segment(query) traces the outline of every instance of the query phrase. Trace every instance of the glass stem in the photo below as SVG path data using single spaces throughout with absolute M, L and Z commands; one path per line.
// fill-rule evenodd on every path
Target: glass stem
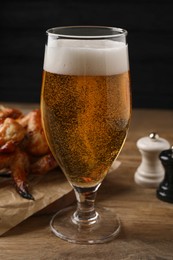
M 98 186 L 88 188 L 84 188 L 76 187 L 74 185 L 74 189 L 77 201 L 77 209 L 73 215 L 72 218 L 73 223 L 74 223 L 80 226 L 89 226 L 95 223 L 98 219 L 98 214 L 95 210 L 95 200 L 98 188 L 99 188 L 100 184 L 96 185 Z

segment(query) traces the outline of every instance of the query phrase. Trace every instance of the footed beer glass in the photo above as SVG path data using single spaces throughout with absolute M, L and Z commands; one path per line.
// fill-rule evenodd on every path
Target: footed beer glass
M 120 220 L 112 211 L 106 208 L 95 208 L 95 202 L 96 193 L 103 180 L 106 176 L 113 162 L 117 157 L 125 141 L 128 132 L 131 108 L 128 51 L 126 40 L 127 31 L 119 28 L 92 26 L 73 26 L 69 27 L 58 27 L 47 30 L 47 40 L 45 49 L 44 66 L 41 97 L 41 104 L 42 120 L 45 134 L 50 148 L 54 156 L 70 184 L 74 189 L 77 201 L 77 207 L 68 207 L 56 213 L 53 217 L 50 224 L 51 228 L 55 235 L 70 242 L 88 244 L 103 243 L 112 239 L 117 236 L 120 230 Z

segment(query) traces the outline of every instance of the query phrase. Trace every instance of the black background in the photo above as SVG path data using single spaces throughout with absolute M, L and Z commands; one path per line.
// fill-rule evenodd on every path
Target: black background
M 128 37 L 132 92 L 133 107 L 148 108 L 173 108 L 173 1 L 166 0 L 160 1 L 147 1 L 141 0 L 101 1 L 71 1 L 35 0 L 25 1 L 7 0 L 0 6 L 0 23 L 1 29 L 0 52 L 0 101 L 25 102 L 39 102 L 40 98 L 40 94 L 43 62 L 45 38 L 46 40 L 45 31 L 49 28 L 58 26 L 75 25 L 97 25 L 112 26 L 124 28 L 128 31 Z

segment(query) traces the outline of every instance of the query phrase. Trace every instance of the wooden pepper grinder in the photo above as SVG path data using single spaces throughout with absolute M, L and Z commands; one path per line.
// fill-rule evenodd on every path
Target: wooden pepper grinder
M 165 170 L 165 175 L 163 180 L 160 184 L 158 188 L 156 193 L 158 198 L 161 200 L 168 202 L 173 203 L 173 147 L 172 145 L 171 149 L 165 150 L 160 153 L 159 157 Z
M 137 141 L 137 146 L 142 156 L 142 160 L 141 163 L 137 169 L 135 173 L 134 178 L 136 183 L 141 185 L 142 186 L 152 188 L 158 187 L 159 183 L 160 184 L 164 177 L 164 169 L 159 159 L 159 155 L 161 151 L 165 150 L 170 148 L 170 145 L 168 141 L 164 139 L 159 137 L 157 133 L 152 133 L 148 136 L 142 138 Z

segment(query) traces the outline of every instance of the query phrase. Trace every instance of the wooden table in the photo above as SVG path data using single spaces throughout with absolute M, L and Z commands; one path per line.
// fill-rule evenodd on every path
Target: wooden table
M 140 138 L 149 134 L 155 130 L 161 137 L 165 138 L 173 145 L 173 111 L 163 110 L 145 110 L 133 109 L 130 131 L 126 143 L 119 157 L 121 165 L 114 174 L 108 175 L 103 182 L 98 192 L 96 203 L 98 205 L 109 207 L 121 216 L 122 230 L 120 236 L 109 243 L 98 245 L 83 245 L 68 243 L 54 236 L 49 229 L 49 223 L 51 215 L 32 216 L 11 230 L 0 238 L 0 259 L 4 260 L 9 259 L 18 260 L 22 259 L 31 260 L 47 260 L 52 259 L 65 260 L 82 259 L 119 260 L 123 259 L 134 260 L 173 259 L 173 204 L 160 201 L 156 197 L 156 190 L 142 187 L 134 183 L 134 174 L 140 162 L 141 158 L 135 142 Z M 25 109 L 32 108 L 32 105 L 28 106 L 21 106 Z

